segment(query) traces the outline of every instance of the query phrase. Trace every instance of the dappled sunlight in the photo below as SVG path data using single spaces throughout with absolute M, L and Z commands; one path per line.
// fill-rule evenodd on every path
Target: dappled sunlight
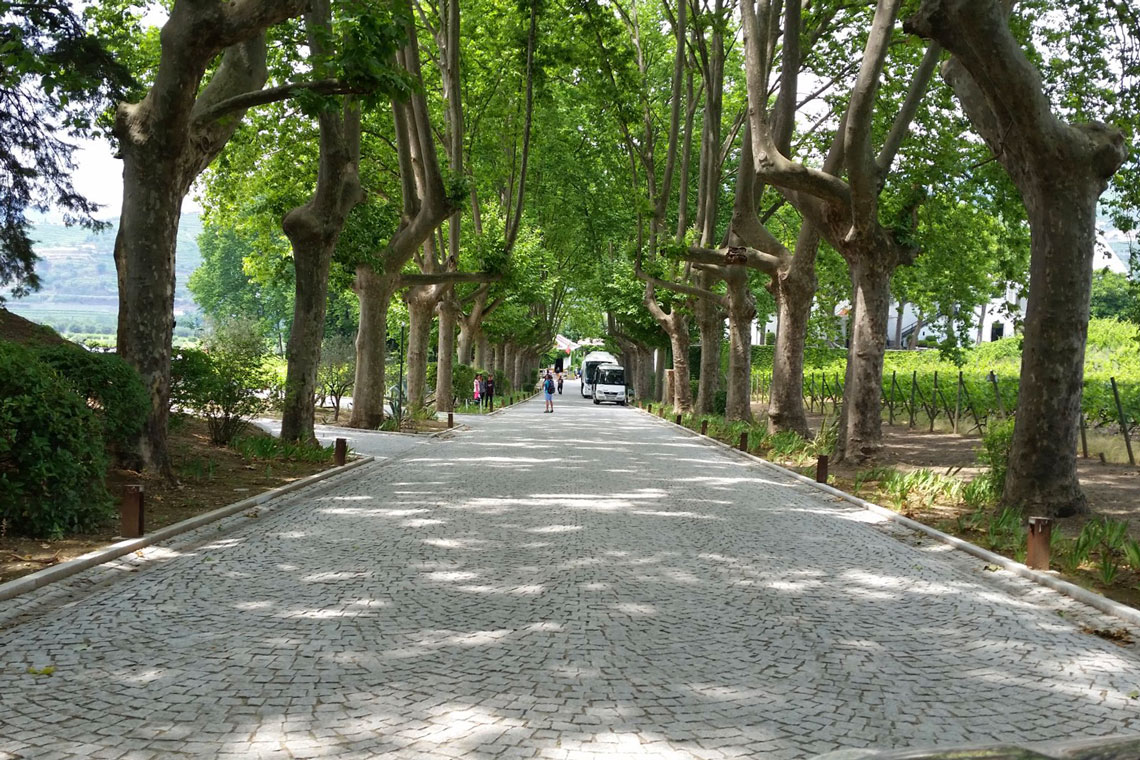
M 563 533 L 583 530 L 583 526 L 579 525 L 552 525 L 542 527 L 528 528 L 524 530 L 530 533 Z
M 874 526 L 883 520 L 625 410 L 596 410 L 575 402 L 570 413 L 543 420 L 535 407 L 480 419 L 480 429 L 418 448 L 417 456 L 366 469 L 292 508 L 268 511 L 228 535 L 110 584 L 37 624 L 0 630 L 0 724 L 29 720 L 38 732 L 79 725 L 110 746 L 169 736 L 159 756 L 173 755 L 180 741 L 210 748 L 199 756 L 283 754 L 318 757 L 501 757 L 511 753 L 595 758 L 804 757 L 842 744 L 896 746 L 909 736 L 1005 737 L 1022 730 L 1050 738 L 1094 730 L 1140 730 L 1130 693 L 1140 669 L 1134 653 L 1082 633 L 1072 620 L 1043 610 L 1011 579 L 984 572 L 938 545 L 900 543 Z M 137 723 L 101 705 L 142 705 Z M 25 672 L 51 663 L 60 667 L 52 679 Z M 191 732 L 200 720 L 218 730 Z
M 639 510 L 632 510 L 630 514 L 650 516 L 675 518 L 679 517 L 684 518 L 708 520 L 721 520 L 724 518 L 714 515 L 697 513 L 688 511 L 661 511 Z M 731 502 L 712 502 L 715 503 L 728 504 Z

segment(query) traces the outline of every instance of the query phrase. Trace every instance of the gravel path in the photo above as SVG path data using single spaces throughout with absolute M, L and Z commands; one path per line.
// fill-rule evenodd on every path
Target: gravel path
M 1052 597 L 960 555 L 891 535 L 871 516 L 701 442 L 635 410 L 592 406 L 570 383 L 550 416 L 538 399 L 479 421 L 478 428 L 419 445 L 385 464 L 367 466 L 298 502 L 141 567 L 69 604 L 28 616 L 0 633 L 0 758 L 440 758 L 541 757 L 564 758 L 803 758 L 844 747 L 884 747 L 1091 736 L 1140 730 L 1140 658 L 1087 633 L 1046 604 Z

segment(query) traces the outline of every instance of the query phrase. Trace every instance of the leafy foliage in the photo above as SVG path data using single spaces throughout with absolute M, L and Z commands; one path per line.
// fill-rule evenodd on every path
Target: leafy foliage
M 70 345 L 44 347 L 37 351 L 37 358 L 50 367 L 78 394 L 95 413 L 100 422 L 105 441 L 113 451 L 126 451 L 134 437 L 143 426 L 148 415 L 150 403 L 149 395 L 137 371 L 116 355 L 90 352 Z
M 93 528 L 112 514 L 112 503 L 104 484 L 107 464 L 99 419 L 58 374 L 36 358 L 34 351 L 0 341 L 0 521 L 13 533 L 37 537 L 53 537 Z
M 204 349 L 182 349 L 172 361 L 172 404 L 182 409 L 198 413 L 207 420 L 212 442 L 218 445 L 227 445 L 244 430 L 249 420 L 267 409 L 270 402 L 266 391 L 273 384 L 273 372 L 267 365 L 263 337 L 250 323 L 236 322 L 217 326 L 204 342 Z
M 89 135 L 96 114 L 122 92 L 130 80 L 125 68 L 111 58 L 97 39 L 87 34 L 67 1 L 49 0 L 28 3 L 0 0 L 0 134 L 0 240 L 0 292 L 12 285 L 17 296 L 39 288 L 29 224 L 25 214 L 31 209 L 46 211 L 53 206 L 65 214 L 65 221 L 97 229 L 104 225 L 92 217 L 98 207 L 77 192 L 72 182 L 74 144 L 67 139 Z

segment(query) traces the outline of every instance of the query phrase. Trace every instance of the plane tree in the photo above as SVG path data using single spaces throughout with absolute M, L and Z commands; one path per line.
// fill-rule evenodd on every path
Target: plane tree
M 942 71 L 974 127 L 1020 191 L 1025 204 L 1031 232 L 1030 282 L 1024 329 L 1022 367 L 1015 426 L 1003 501 L 1030 511 L 1062 516 L 1088 511 L 1077 477 L 1076 458 L 1098 201 L 1128 157 L 1123 131 L 1106 122 L 1087 120 L 1089 88 L 1061 76 L 1061 104 L 1055 105 L 1011 20 L 1011 5 L 994 0 L 965 3 L 958 0 L 924 0 L 907 22 L 908 30 L 945 46 L 953 56 Z M 1082 3 L 1084 41 L 1073 53 L 1089 81 L 1110 73 L 1088 63 L 1103 59 L 1103 50 L 1125 50 L 1112 77 L 1118 93 L 1113 100 L 1135 105 L 1140 77 L 1140 64 L 1134 51 L 1138 14 L 1123 3 Z M 1096 51 L 1097 24 L 1112 31 Z M 1134 124 L 1134 116 L 1117 111 L 1116 118 Z

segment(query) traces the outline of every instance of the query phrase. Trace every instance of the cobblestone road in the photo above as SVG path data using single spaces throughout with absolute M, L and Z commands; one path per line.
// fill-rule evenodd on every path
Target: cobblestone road
M 570 385 L 551 416 L 537 400 L 480 421 L 477 429 L 417 447 L 388 464 L 366 466 L 335 485 L 102 585 L 68 605 L 48 607 L 0 630 L 0 758 L 368 758 L 511 757 L 802 758 L 843 747 L 881 747 L 1101 735 L 1140 730 L 1140 663 L 1134 653 L 1080 632 L 1076 623 L 1037 603 L 1041 592 L 986 571 L 965 555 L 910 543 L 887 534 L 872 517 L 719 450 L 641 413 L 581 402 Z

